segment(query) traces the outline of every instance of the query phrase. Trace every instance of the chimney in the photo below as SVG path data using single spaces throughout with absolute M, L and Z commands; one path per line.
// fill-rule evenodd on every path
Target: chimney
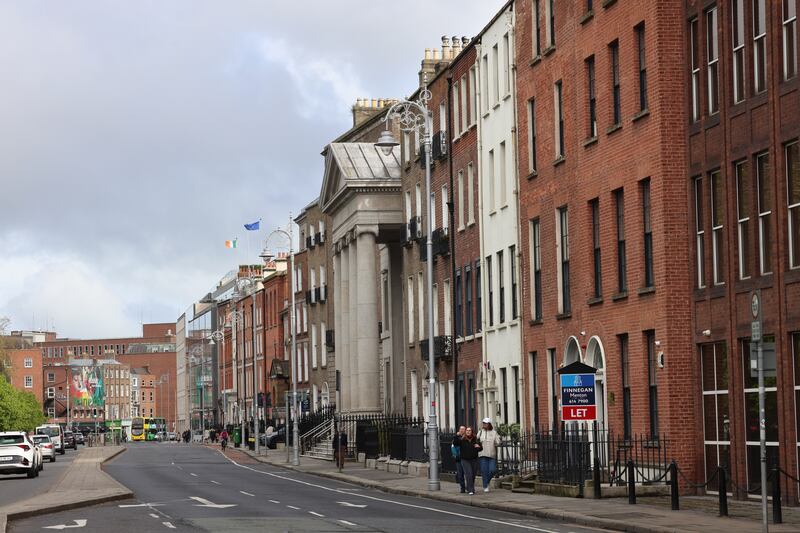
M 442 60 L 449 62 L 452 58 L 452 50 L 450 40 L 447 36 L 442 36 L 441 40 L 442 42 Z
M 356 127 L 364 123 L 374 116 L 382 112 L 385 108 L 390 106 L 397 101 L 396 99 L 378 98 L 358 98 L 352 107 L 353 119 L 353 127 Z

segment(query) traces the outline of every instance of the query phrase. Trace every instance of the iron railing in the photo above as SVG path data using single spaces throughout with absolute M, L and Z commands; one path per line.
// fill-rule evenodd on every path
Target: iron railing
M 388 457 L 403 459 L 408 459 L 409 450 L 419 460 L 426 460 L 419 455 L 416 441 L 408 446 L 407 435 L 416 435 L 416 430 L 423 429 L 424 439 L 424 420 L 397 414 L 371 414 L 365 415 L 345 414 L 336 416 L 336 423 L 337 433 L 345 432 L 347 436 L 347 456 L 356 458 L 358 453 L 364 453 L 367 458 Z

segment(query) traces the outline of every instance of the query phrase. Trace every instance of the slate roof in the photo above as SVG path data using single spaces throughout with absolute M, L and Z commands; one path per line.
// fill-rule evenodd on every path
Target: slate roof
M 400 152 L 400 147 L 395 147 L 389 156 L 385 156 L 381 150 L 371 143 L 333 143 L 329 145 L 333 157 L 344 179 L 401 179 Z

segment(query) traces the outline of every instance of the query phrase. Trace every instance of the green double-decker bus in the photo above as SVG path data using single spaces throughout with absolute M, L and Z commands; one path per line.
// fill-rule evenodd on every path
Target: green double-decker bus
M 150 418 L 144 417 L 144 432 L 146 441 L 154 441 L 159 439 L 157 437 L 160 432 L 164 437 L 166 434 L 166 423 L 165 418 L 153 417 Z

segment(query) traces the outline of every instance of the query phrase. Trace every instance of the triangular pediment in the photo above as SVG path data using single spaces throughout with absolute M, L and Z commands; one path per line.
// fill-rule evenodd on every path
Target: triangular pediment
M 400 182 L 400 150 L 397 146 L 389 155 L 385 154 L 372 143 L 331 143 L 325 150 L 325 167 L 322 188 L 320 196 L 320 206 L 324 212 L 339 195 L 341 191 L 351 185 L 368 186 L 373 183 L 376 185 L 394 181 Z

